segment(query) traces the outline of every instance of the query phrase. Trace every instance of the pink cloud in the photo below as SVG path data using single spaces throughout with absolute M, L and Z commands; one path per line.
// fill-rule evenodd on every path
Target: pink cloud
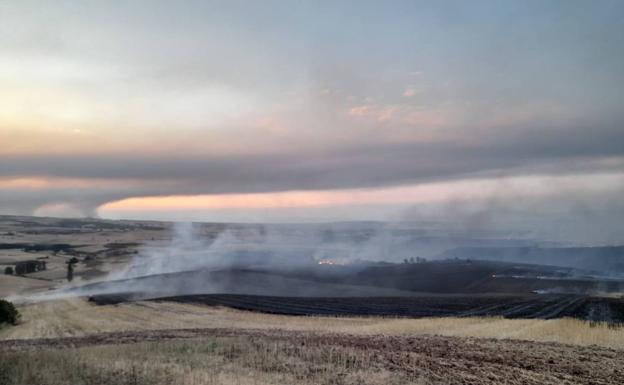
M 358 119 L 363 119 L 383 123 L 390 123 L 414 126 L 419 126 L 436 127 L 445 125 L 447 121 L 443 116 L 436 112 L 420 110 L 413 106 L 401 104 L 395 105 L 387 105 L 383 106 L 365 105 L 353 107 L 348 112 L 349 116 Z
M 366 105 L 365 105 L 353 107 L 349 110 L 349 116 L 362 117 L 368 115 L 371 111 L 371 107 Z
M 408 97 L 412 97 L 416 95 L 416 90 L 412 88 L 409 88 L 404 91 L 403 96 Z

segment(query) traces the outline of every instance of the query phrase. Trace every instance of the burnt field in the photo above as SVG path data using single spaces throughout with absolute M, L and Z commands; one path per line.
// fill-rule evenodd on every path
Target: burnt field
M 624 280 L 607 279 L 581 275 L 575 270 L 544 266 L 482 261 L 463 261 L 459 260 L 410 264 L 334 265 L 311 265 L 288 268 L 271 266 L 206 269 L 143 276 L 132 278 L 88 284 L 67 290 L 78 295 L 89 295 L 119 293 L 134 293 L 134 297 L 143 299 L 202 294 L 229 294 L 254 295 L 279 297 L 286 293 L 293 297 L 412 297 L 427 293 L 435 295 L 449 295 L 482 296 L 490 294 L 525 297 L 540 293 L 598 296 L 606 292 L 615 295 L 624 291 Z
M 569 295 L 499 296 L 426 296 L 404 297 L 345 297 L 339 298 L 283 297 L 242 295 L 187 295 L 152 299 L 152 301 L 161 301 L 223 306 L 244 310 L 289 315 L 362 316 L 387 316 L 420 318 L 421 317 L 459 317 L 500 316 L 508 318 L 550 319 L 568 317 L 597 322 L 605 322 L 615 325 L 624 324 L 624 300 L 620 298 L 594 297 Z M 114 304 L 134 300 L 131 294 L 95 295 L 89 300 L 101 305 Z
M 419 318 L 424 317 L 493 317 L 540 319 L 550 319 L 568 317 L 595 322 L 604 322 L 615 325 L 624 324 L 624 299 L 620 297 L 622 281 L 602 279 L 580 274 L 577 270 L 499 262 L 458 260 L 409 264 L 392 264 L 337 266 L 318 265 L 287 270 L 275 268 L 204 270 L 149 276 L 126 280 L 105 282 L 81 287 L 78 295 L 91 295 L 90 300 L 98 304 L 108 304 L 146 300 L 201 304 L 212 306 L 223 306 L 243 310 L 286 315 L 371 316 Z

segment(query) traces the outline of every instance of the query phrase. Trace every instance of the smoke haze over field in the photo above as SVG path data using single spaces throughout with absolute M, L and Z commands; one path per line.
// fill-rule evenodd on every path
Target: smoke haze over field
M 91 3 L 19 1 L 0 4 L 0 213 L 45 216 L 124 218 L 234 222 L 316 222 L 345 220 L 444 221 L 449 231 L 468 228 L 526 231 L 534 238 L 586 245 L 624 243 L 624 208 L 619 197 L 624 196 L 624 75 L 621 64 L 624 60 L 624 4 L 620 1 L 396 1 L 387 3 L 375 1 L 308 2 L 268 1 L 263 3 L 207 1 L 151 1 Z
M 562 247 L 504 230 L 449 229 L 438 223 L 412 223 L 344 222 L 319 224 L 231 224 L 177 223 L 169 227 L 151 227 L 165 231 L 155 240 L 140 245 L 137 253 L 131 252 L 123 267 L 93 281 L 78 280 L 44 292 L 9 297 L 16 302 L 35 302 L 77 296 L 109 296 L 102 300 L 161 298 L 178 295 L 207 294 L 243 294 L 248 295 L 322 297 L 413 296 L 419 293 L 513 293 L 526 295 L 530 293 L 618 293 L 624 286 L 624 264 L 621 259 L 623 247 Z M 97 251 L 82 262 L 106 261 L 128 246 L 134 249 L 137 243 L 109 243 L 104 249 L 115 253 Z M 120 231 L 125 234 L 143 228 L 135 224 Z M 70 221 L 72 226 L 80 227 L 85 221 Z M 49 219 L 49 225 L 54 225 L 57 220 Z

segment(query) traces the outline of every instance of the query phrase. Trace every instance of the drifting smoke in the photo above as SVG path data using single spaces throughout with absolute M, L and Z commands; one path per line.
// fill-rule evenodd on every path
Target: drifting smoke
M 346 269 L 359 269 L 371 262 L 394 260 L 398 261 L 419 256 L 430 256 L 446 248 L 446 243 L 442 246 L 433 244 L 429 233 L 429 243 L 419 250 L 413 240 L 413 232 L 389 223 L 368 222 L 364 223 L 352 223 L 281 225 L 229 225 L 216 230 L 215 225 L 191 223 L 177 223 L 173 225 L 171 241 L 164 247 L 151 244 L 144 245 L 124 270 L 111 273 L 103 280 L 82 285 L 78 282 L 57 290 L 14 300 L 19 301 L 36 301 L 62 298 L 72 296 L 86 296 L 133 292 L 150 293 L 154 296 L 195 293 L 222 293 L 239 292 L 256 295 L 257 290 L 284 287 L 288 279 L 278 274 L 295 270 L 305 272 L 327 264 L 341 265 Z M 298 286 L 300 295 L 319 291 L 315 287 L 304 288 L 309 282 L 291 280 L 285 292 L 289 292 L 291 286 Z M 270 280 L 268 271 L 276 276 L 279 282 Z M 227 276 L 228 270 L 238 270 L 235 275 Z M 253 284 L 261 282 L 259 289 Z M 276 288 L 273 294 L 279 294 Z M 326 292 L 327 297 L 333 293 Z
M 339 264 L 349 264 L 355 261 L 364 260 L 372 261 L 384 259 L 384 250 L 390 242 L 387 229 L 380 224 L 373 229 L 367 228 L 357 229 L 355 224 L 349 224 L 350 230 L 355 232 L 351 236 L 343 237 L 337 235 L 346 229 L 326 229 L 319 232 L 314 225 L 284 225 L 228 226 L 215 237 L 205 234 L 202 224 L 184 223 L 175 223 L 172 240 L 166 248 L 145 246 L 125 271 L 115 277 L 124 279 L 204 269 L 249 268 L 261 267 L 282 270 L 312 266 L 322 261 L 330 260 Z
M 79 286 L 75 284 L 53 291 L 30 296 L 11 299 L 17 302 L 26 302 L 57 299 L 74 296 L 86 296 L 133 292 L 149 293 L 153 296 L 169 295 L 183 293 L 215 293 L 241 290 L 254 295 L 254 286 L 245 287 L 243 283 L 233 282 L 217 273 L 231 269 L 254 269 L 280 271 L 311 268 L 329 260 L 337 264 L 347 264 L 356 260 L 379 258 L 382 254 L 384 237 L 376 235 L 381 229 L 361 229 L 352 237 L 338 239 L 334 230 L 316 231 L 316 227 L 310 225 L 238 226 L 227 226 L 216 234 L 204 225 L 191 223 L 175 223 L 172 229 L 172 239 L 165 248 L 145 244 L 124 270 L 111 273 L 102 281 Z M 280 286 L 273 282 L 265 282 L 267 286 Z
M 211 245 L 207 239 L 199 237 L 194 228 L 192 223 L 175 223 L 173 230 L 173 236 L 169 245 L 163 248 L 153 247 L 144 247 L 140 252 L 139 256 L 135 257 L 132 262 L 119 278 L 134 278 L 144 276 L 169 273 L 208 267 L 216 264 L 217 258 L 211 249 Z
M 365 292 L 361 285 L 357 290 L 342 284 L 335 274 L 359 273 L 375 262 L 400 262 L 404 260 L 433 259 L 490 259 L 510 262 L 543 263 L 550 260 L 555 265 L 587 270 L 586 262 L 598 267 L 598 260 L 603 260 L 605 270 L 618 260 L 620 248 L 538 248 L 533 240 L 509 237 L 509 233 L 491 232 L 481 230 L 461 231 L 450 231 L 443 224 L 429 223 L 404 223 L 352 222 L 350 223 L 282 225 L 223 225 L 188 223 L 176 223 L 171 230 L 171 240 L 164 247 L 154 243 L 145 244 L 123 270 L 111 273 L 103 280 L 82 285 L 78 282 L 57 290 L 21 298 L 13 298 L 16 302 L 50 300 L 74 296 L 85 296 L 132 293 L 135 298 L 150 298 L 189 294 L 208 294 L 215 293 L 308 296 L 403 295 L 376 287 L 374 291 Z M 595 279 L 585 272 L 583 279 Z M 579 258 L 569 259 L 573 252 Z M 574 274 L 568 273 L 568 278 L 575 279 Z

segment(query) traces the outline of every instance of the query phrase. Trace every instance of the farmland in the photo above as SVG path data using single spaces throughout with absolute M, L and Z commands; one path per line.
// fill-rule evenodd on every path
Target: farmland
M 20 306 L 24 319 L 20 326 L 0 330 L 0 363 L 6 384 L 270 384 L 296 383 L 311 384 L 432 384 L 461 383 L 496 384 L 582 384 L 586 383 L 617 384 L 622 380 L 624 337 L 621 331 L 600 323 L 593 325 L 573 319 L 538 320 L 467 317 L 409 319 L 405 318 L 290 316 L 243 311 L 197 304 L 154 301 L 96 305 L 79 298 Z
M 623 376 L 624 356 L 616 351 L 595 347 L 582 348 L 563 345 L 433 336 L 399 337 L 387 336 L 365 336 L 273 331 L 218 329 L 181 330 L 123 333 L 45 340 L 10 341 L 0 344 L 0 365 L 7 384 L 30 383 L 65 383 L 69 378 L 74 384 L 91 383 L 124 384 L 142 383 L 207 384 L 213 383 L 234 384 L 268 384 L 291 383 L 314 384 L 432 384 L 452 383 L 506 384 L 580 384 L 584 383 L 619 384 Z

